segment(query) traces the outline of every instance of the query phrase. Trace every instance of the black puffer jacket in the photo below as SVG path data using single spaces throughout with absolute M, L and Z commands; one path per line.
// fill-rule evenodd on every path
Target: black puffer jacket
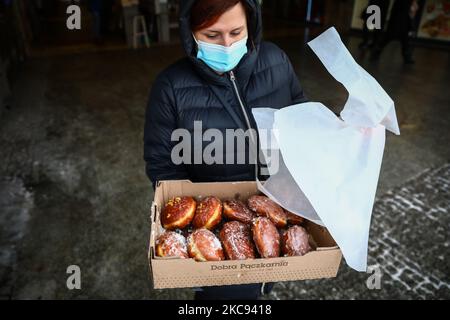
M 249 129 L 246 121 L 229 73 L 219 76 L 203 62 L 196 58 L 196 45 L 192 36 L 190 26 L 190 10 L 195 0 L 181 0 L 180 25 L 181 40 L 187 56 L 170 66 L 158 76 L 152 88 L 147 108 L 144 138 L 144 154 L 147 174 L 153 183 L 162 180 L 189 179 L 194 182 L 221 181 L 250 181 L 255 179 L 254 164 L 189 164 L 175 165 L 171 160 L 171 150 L 179 142 L 171 142 L 172 131 L 182 128 L 193 132 L 194 121 L 202 121 L 202 130 L 217 129 L 224 133 L 226 129 Z M 237 86 L 252 127 L 257 128 L 250 109 L 262 107 L 281 108 L 305 101 L 303 91 L 287 55 L 274 44 L 261 41 L 262 33 L 261 12 L 257 0 L 245 0 L 252 12 L 248 21 L 249 37 L 248 45 L 249 51 L 234 70 Z M 206 142 L 197 150 L 202 150 L 211 142 Z M 225 145 L 223 159 L 228 159 Z

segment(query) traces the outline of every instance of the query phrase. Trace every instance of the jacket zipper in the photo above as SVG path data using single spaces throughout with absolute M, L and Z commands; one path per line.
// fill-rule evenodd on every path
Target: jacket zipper
M 252 141 L 253 147 L 254 145 L 257 149 L 257 140 L 254 136 L 252 127 L 246 110 L 240 95 L 237 84 L 235 75 L 233 71 L 230 71 L 229 73 L 232 84 L 239 103 L 246 122 L 247 126 L 250 131 L 250 137 Z M 255 154 L 256 163 L 255 164 L 255 177 L 258 178 L 258 158 Z M 250 151 L 251 153 L 253 149 L 250 145 Z
M 236 80 L 236 78 L 233 71 L 230 71 L 230 79 L 233 85 L 234 90 L 241 108 L 243 114 L 248 128 L 250 131 L 252 128 L 249 118 L 242 100 L 239 92 Z M 251 133 L 250 137 L 254 140 L 253 134 Z

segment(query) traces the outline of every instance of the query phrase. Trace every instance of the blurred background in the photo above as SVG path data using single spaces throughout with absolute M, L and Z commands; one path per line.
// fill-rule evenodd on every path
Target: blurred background
M 148 94 L 158 73 L 184 55 L 178 36 L 178 0 L 99 0 L 95 1 L 39 0 L 0 0 L 0 299 L 130 299 L 189 299 L 194 296 L 191 290 L 153 290 L 148 266 L 149 212 L 153 191 L 145 174 L 143 156 L 143 136 L 144 116 Z M 336 112 L 340 111 L 347 98 L 346 90 L 332 79 L 305 43 L 329 27 L 334 25 L 357 62 L 376 78 L 395 101 L 402 136 L 388 135 L 386 148 L 373 215 L 369 247 L 369 265 L 379 267 L 382 273 L 380 290 L 369 290 L 365 283 L 370 275 L 353 271 L 343 261 L 337 279 L 277 283 L 268 299 L 450 299 L 450 294 L 450 146 L 450 0 L 409 0 L 369 1 L 382 7 L 382 31 L 373 31 L 364 27 L 369 0 L 263 0 L 264 39 L 274 42 L 288 54 L 309 100 L 322 102 Z M 79 265 L 82 272 L 82 289 L 69 291 L 66 286 L 68 265 Z M 66 8 L 74 3 L 81 8 L 82 30 L 68 30 Z

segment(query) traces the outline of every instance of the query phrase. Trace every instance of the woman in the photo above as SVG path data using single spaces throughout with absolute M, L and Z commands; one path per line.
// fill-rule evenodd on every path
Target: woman
M 180 2 L 180 34 L 186 56 L 164 70 L 157 78 L 152 88 L 147 108 L 144 139 L 144 156 L 146 163 L 146 172 L 153 184 L 160 180 L 173 180 L 188 179 L 194 182 L 223 181 L 250 181 L 256 178 L 255 165 L 249 161 L 239 164 L 232 164 L 186 161 L 180 164 L 172 159 L 172 151 L 178 142 L 171 140 L 172 133 L 177 129 L 185 129 L 192 133 L 195 121 L 201 121 L 202 131 L 213 129 L 220 130 L 225 138 L 227 129 L 241 130 L 255 129 L 256 125 L 251 110 L 260 107 L 280 108 L 307 101 L 287 55 L 274 44 L 262 41 L 262 24 L 260 7 L 257 0 L 187 0 Z M 226 299 L 257 299 L 264 285 L 238 286 L 207 288 L 197 294 L 197 298 Z M 248 143 L 243 150 L 224 148 L 223 159 L 235 158 L 240 153 L 245 152 L 245 159 L 249 159 L 250 149 Z M 197 147 L 193 146 L 194 154 L 202 154 L 207 144 Z

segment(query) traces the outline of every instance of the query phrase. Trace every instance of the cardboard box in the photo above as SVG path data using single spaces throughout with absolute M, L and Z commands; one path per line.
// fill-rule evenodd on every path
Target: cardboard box
M 178 196 L 191 196 L 197 199 L 213 194 L 221 199 L 239 199 L 245 201 L 251 196 L 260 193 L 255 182 L 195 183 L 188 181 L 162 181 L 157 184 L 151 215 L 151 233 L 148 259 L 150 263 L 154 289 L 212 286 L 272 282 L 325 278 L 336 277 L 342 256 L 340 250 L 326 228 L 322 227 L 311 222 L 307 223 L 305 227 L 312 236 L 317 246 L 316 250 L 301 257 L 283 257 L 267 259 L 258 259 L 234 261 L 227 260 L 218 262 L 197 262 L 192 259 L 163 259 L 155 256 L 155 240 L 163 230 L 160 221 L 160 213 L 164 205 L 170 198 Z

